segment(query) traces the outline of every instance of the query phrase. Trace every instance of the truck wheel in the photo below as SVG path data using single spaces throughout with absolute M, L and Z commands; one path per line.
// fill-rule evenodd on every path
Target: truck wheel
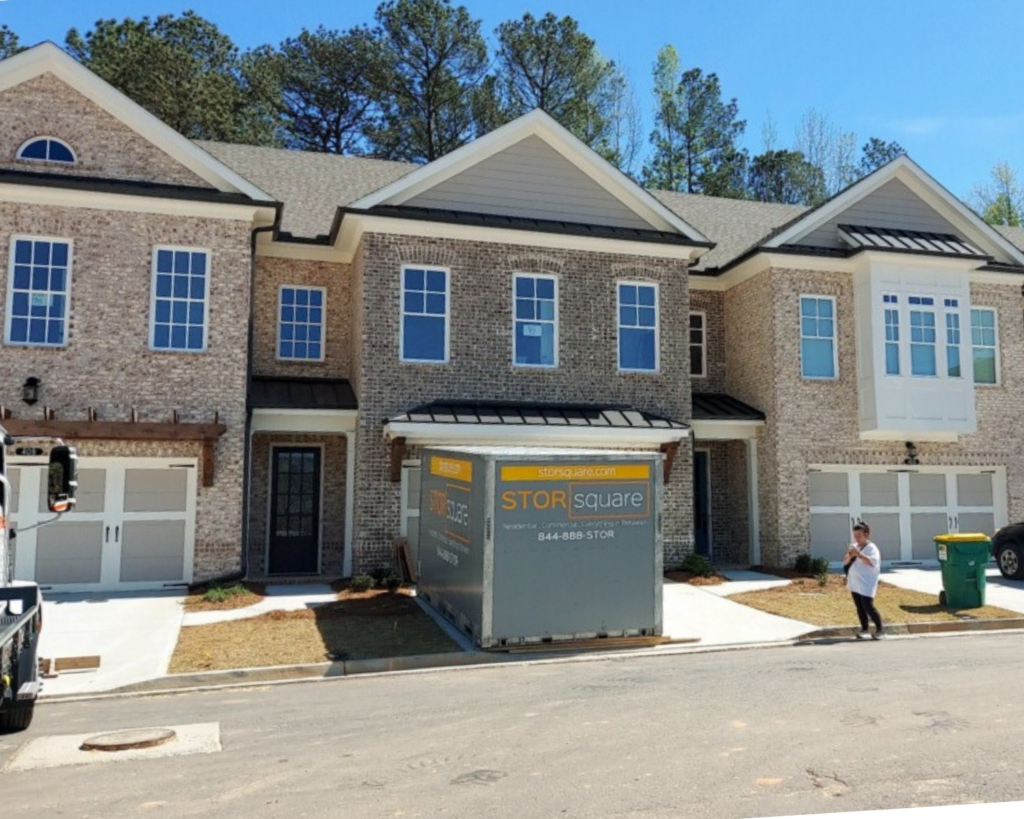
M 1022 552 L 1020 546 L 1013 544 L 1008 544 L 1000 547 L 997 553 L 996 558 L 997 565 L 1002 575 L 1007 578 L 1012 579 L 1024 579 L 1024 559 L 1022 559 Z
M 15 705 L 8 710 L 0 714 L 0 733 L 11 733 L 26 730 L 30 725 L 32 721 L 34 713 L 34 701 L 20 703 Z

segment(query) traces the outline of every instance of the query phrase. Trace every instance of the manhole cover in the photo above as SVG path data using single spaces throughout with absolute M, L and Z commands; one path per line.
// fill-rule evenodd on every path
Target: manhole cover
M 158 746 L 173 740 L 176 736 L 175 731 L 170 729 L 136 729 L 96 735 L 88 738 L 81 743 L 80 750 L 87 751 L 103 751 L 108 752 L 148 748 Z

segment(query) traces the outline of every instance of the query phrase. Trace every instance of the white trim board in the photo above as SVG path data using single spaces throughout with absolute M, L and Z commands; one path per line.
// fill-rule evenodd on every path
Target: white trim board
M 303 434 L 307 433 L 346 434 L 356 431 L 359 415 L 358 410 L 298 410 L 276 409 L 256 409 L 252 411 L 251 433 L 292 433 Z
M 132 100 L 83 66 L 52 42 L 45 42 L 0 62 L 0 92 L 4 91 L 47 73 L 51 74 L 96 104 L 218 190 L 242 193 L 259 200 L 273 200 L 271 196 L 158 119 Z
M 690 429 L 646 428 L 572 427 L 566 426 L 447 424 L 393 421 L 385 425 L 385 434 L 395 437 L 404 437 L 409 444 L 458 445 L 472 444 L 506 446 L 526 445 L 579 447 L 584 446 L 623 448 L 652 446 L 684 440 L 690 436 Z

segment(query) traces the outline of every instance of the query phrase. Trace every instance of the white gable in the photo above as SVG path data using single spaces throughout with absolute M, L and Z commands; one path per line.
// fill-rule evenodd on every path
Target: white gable
M 707 238 L 575 137 L 544 112 L 537 109 L 368 196 L 352 204 L 352 208 L 369 209 L 378 205 L 398 205 L 434 208 L 668 232 L 685 236 L 699 245 L 708 243 Z

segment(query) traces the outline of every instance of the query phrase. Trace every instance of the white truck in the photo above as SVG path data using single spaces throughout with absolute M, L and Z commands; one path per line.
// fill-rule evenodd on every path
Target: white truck
M 39 444 L 50 445 L 47 496 L 48 509 L 57 516 L 41 525 L 53 523 L 74 506 L 77 486 L 77 455 L 74 449 L 66 446 L 58 439 L 14 438 L 0 425 L 0 733 L 23 730 L 30 725 L 36 700 L 40 691 L 38 647 L 42 623 L 42 595 L 37 583 L 13 580 L 15 533 L 11 526 L 12 490 L 7 471 L 8 449 L 16 447 L 19 455 L 38 456 L 44 454 Z

